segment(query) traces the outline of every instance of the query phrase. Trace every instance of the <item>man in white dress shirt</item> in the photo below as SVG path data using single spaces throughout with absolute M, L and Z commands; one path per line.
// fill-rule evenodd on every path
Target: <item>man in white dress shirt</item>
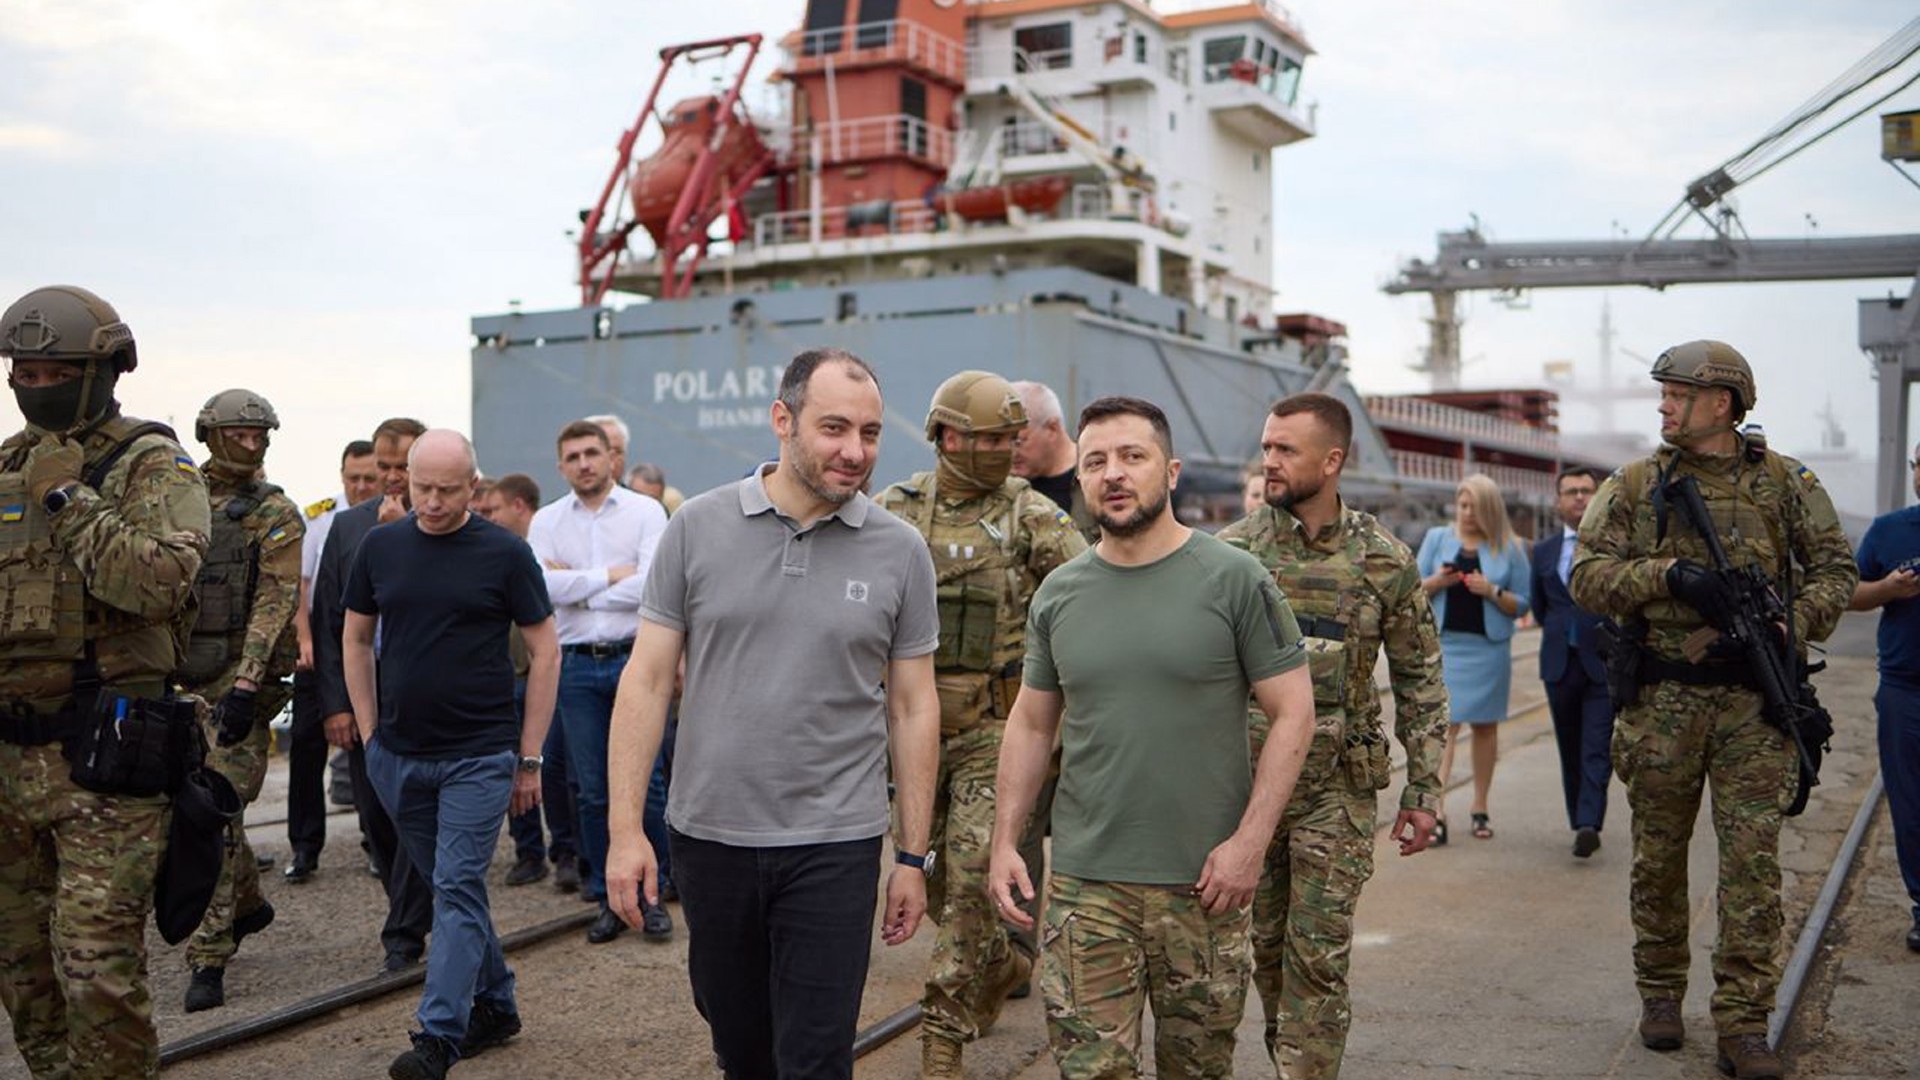
M 608 436 L 600 425 L 583 419 L 566 425 L 558 436 L 558 469 L 572 490 L 536 513 L 527 539 L 545 571 L 546 585 L 555 607 L 562 662 L 558 709 L 577 790 L 578 841 L 583 893 L 601 905 L 600 916 L 587 933 L 589 943 L 613 941 L 626 927 L 607 905 L 605 871 L 608 843 L 608 728 L 619 677 L 631 652 L 646 575 L 668 519 L 659 501 L 619 486 Z M 656 758 L 646 802 L 645 827 L 658 850 L 665 850 L 665 760 Z M 643 934 L 658 941 L 672 934 L 672 920 L 662 905 L 650 905 L 644 914 Z

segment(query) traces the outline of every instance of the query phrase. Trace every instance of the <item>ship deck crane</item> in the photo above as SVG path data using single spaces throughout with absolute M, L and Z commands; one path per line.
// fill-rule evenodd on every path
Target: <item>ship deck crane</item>
M 1513 296 L 1529 289 L 1639 285 L 1657 289 L 1679 284 L 1735 283 L 1902 278 L 1920 276 L 1920 234 L 1778 240 L 1749 238 L 1725 196 L 1920 81 L 1920 70 L 1904 70 L 1920 51 L 1920 18 L 1916 18 L 1800 106 L 1745 150 L 1688 184 L 1684 195 L 1643 240 L 1494 242 L 1477 227 L 1440 234 L 1435 259 L 1410 259 L 1384 288 L 1388 294 L 1425 293 L 1431 296 L 1430 341 L 1425 368 L 1437 389 L 1457 388 L 1461 366 L 1459 292 L 1493 290 Z M 1906 386 L 1920 379 L 1920 281 L 1909 298 L 1862 302 L 1860 347 L 1874 356 L 1880 381 L 1880 443 L 1876 494 L 1882 512 L 1905 501 Z M 1676 240 L 1674 233 L 1691 218 L 1706 223 L 1710 236 Z

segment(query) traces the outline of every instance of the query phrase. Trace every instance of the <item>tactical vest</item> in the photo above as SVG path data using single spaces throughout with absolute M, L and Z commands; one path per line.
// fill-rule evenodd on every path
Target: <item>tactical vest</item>
M 178 674 L 187 687 L 200 687 L 215 681 L 241 658 L 258 580 L 260 545 L 247 527 L 247 518 L 267 499 L 281 491 L 277 486 L 256 482 L 234 492 L 212 508 L 210 544 L 193 587 L 199 609 Z
M 1028 579 L 1017 524 L 1017 497 L 998 490 L 954 508 L 939 503 L 933 474 L 923 472 L 901 487 L 915 500 L 913 524 L 927 540 L 934 564 L 941 639 L 934 660 L 937 672 L 1003 675 L 1024 657 L 1025 603 L 1035 584 Z
M 1737 476 L 1715 475 L 1681 461 L 1673 475 L 1693 475 L 1730 561 L 1734 566 L 1757 565 L 1776 583 L 1783 583 L 1787 572 L 1799 573 L 1792 566 L 1784 503 L 1793 498 L 1792 477 L 1783 457 L 1766 449 L 1755 460 L 1743 444 Z M 1634 508 L 1627 550 L 1653 558 L 1687 558 L 1708 566 L 1712 562 L 1704 541 L 1673 506 L 1666 509 L 1664 527 L 1653 492 L 1677 451 L 1668 448 L 1622 467 L 1621 485 Z M 1651 628 L 1693 629 L 1704 625 L 1704 619 L 1688 604 L 1668 597 L 1645 603 L 1640 612 Z
M 0 671 L 10 673 L 11 690 L 50 710 L 72 693 L 74 666 L 90 659 L 106 679 L 164 679 L 171 670 L 129 670 L 128 656 L 178 658 L 181 636 L 173 619 L 151 620 L 109 606 L 89 594 L 79 567 L 53 543 L 51 523 L 42 505 L 30 495 L 24 466 L 33 442 L 19 437 L 6 449 L 0 472 Z M 173 438 L 166 425 L 113 416 L 80 439 L 84 457 L 82 482 L 116 504 L 125 494 L 126 472 L 108 486 L 114 465 L 152 434 Z
M 1340 718 L 1349 737 L 1378 734 L 1380 707 L 1371 680 L 1381 644 L 1385 603 L 1376 586 L 1366 577 L 1366 554 L 1359 560 L 1347 551 L 1324 554 L 1291 541 L 1296 556 L 1274 570 L 1274 575 L 1300 626 L 1312 676 L 1316 716 L 1325 719 Z M 1340 523 L 1349 544 L 1358 540 L 1351 514 Z

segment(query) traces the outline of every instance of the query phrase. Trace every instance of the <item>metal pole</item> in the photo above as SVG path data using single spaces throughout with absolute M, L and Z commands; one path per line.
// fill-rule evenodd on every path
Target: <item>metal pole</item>
M 1878 807 L 1884 789 L 1882 773 L 1876 771 L 1813 908 L 1810 912 L 1785 971 L 1776 998 L 1776 1008 L 1770 1016 L 1767 1035 L 1769 1046 L 1777 1049 L 1788 1024 L 1843 887 L 1854 862 L 1865 831 Z

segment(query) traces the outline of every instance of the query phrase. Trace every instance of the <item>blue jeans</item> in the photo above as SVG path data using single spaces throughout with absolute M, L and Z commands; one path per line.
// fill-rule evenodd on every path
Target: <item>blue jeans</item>
M 517 753 L 509 751 L 479 757 L 430 760 L 386 752 L 377 734 L 366 750 L 367 776 L 397 825 L 400 841 L 418 871 L 430 881 L 433 895 L 433 947 L 428 955 L 425 985 L 417 1016 L 423 1032 L 459 1043 L 466 1033 L 473 1004 L 481 1000 L 505 1012 L 516 1012 L 513 973 L 508 967 L 491 919 L 485 877 L 510 800 Z
M 608 850 L 608 735 L 613 702 L 626 655 L 597 657 L 582 653 L 563 652 L 558 709 L 564 729 L 570 766 L 577 791 L 578 851 L 588 864 L 583 875 L 583 892 L 596 900 L 606 899 L 604 871 Z M 667 785 L 664 747 L 654 762 L 645 804 L 643 829 L 659 860 L 662 887 L 672 879 L 665 816 Z
M 728 1080 L 843 1080 L 852 1076 L 854 1038 L 869 961 L 882 839 L 776 847 L 742 847 L 695 839 L 674 830 L 672 837 L 683 914 L 689 931 L 688 969 L 696 1008 L 710 1026 L 713 1046 Z
M 1896 855 L 1916 920 L 1920 922 L 1920 686 L 1883 675 L 1875 699 L 1878 715 L 1878 742 L 1882 772 L 1894 834 Z
M 542 747 L 542 801 L 539 807 L 508 819 L 508 828 L 519 859 L 541 859 L 550 857 L 555 862 L 575 854 L 576 809 L 563 726 L 556 710 Z M 515 710 L 524 720 L 525 680 L 517 680 L 515 694 Z M 541 830 L 544 816 L 545 833 Z

